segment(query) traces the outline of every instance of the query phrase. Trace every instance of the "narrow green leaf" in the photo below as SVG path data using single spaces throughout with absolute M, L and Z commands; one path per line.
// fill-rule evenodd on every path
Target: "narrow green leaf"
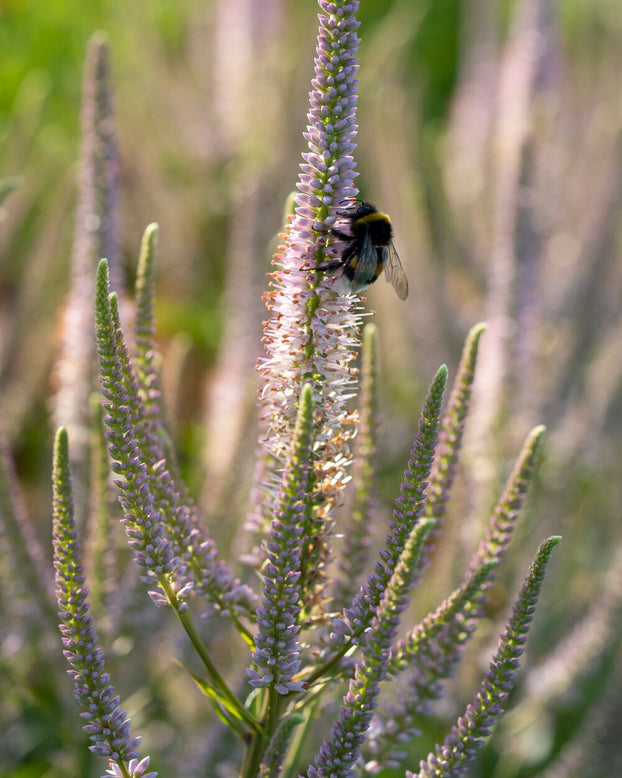
M 189 667 L 179 660 L 173 658 L 173 662 L 188 673 L 192 678 L 200 691 L 210 700 L 213 709 L 217 716 L 225 725 L 229 727 L 241 738 L 245 738 L 248 733 L 248 727 L 244 725 L 244 719 L 240 717 L 237 709 L 228 704 L 227 700 L 223 698 L 213 686 L 206 680 L 192 671 Z

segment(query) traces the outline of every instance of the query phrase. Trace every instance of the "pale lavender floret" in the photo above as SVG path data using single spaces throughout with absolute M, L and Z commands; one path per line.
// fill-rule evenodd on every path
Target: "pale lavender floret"
M 139 762 L 137 758 L 131 759 L 127 767 L 127 772 L 130 778 L 157 778 L 158 772 L 146 772 L 150 762 L 150 757 L 146 756 Z M 111 760 L 109 768 L 106 773 L 102 778 L 109 778 L 113 775 L 113 778 L 125 778 L 120 766 L 115 762 Z

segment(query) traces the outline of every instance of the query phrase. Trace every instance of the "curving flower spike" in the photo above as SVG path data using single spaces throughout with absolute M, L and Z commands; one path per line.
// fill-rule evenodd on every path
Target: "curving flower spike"
M 116 762 L 127 762 L 138 759 L 140 738 L 130 737 L 130 721 L 119 707 L 119 699 L 110 683 L 110 677 L 104 670 L 104 658 L 98 645 L 91 618 L 88 614 L 88 596 L 81 561 L 81 551 L 76 532 L 69 462 L 68 438 L 66 429 L 60 427 L 55 438 L 53 472 L 53 535 L 56 590 L 64 655 L 71 666 L 69 673 L 74 678 L 74 695 L 83 709 L 81 717 L 86 720 L 83 728 L 93 743 L 89 749 L 95 753 L 109 757 Z
M 135 287 L 135 300 L 136 308 L 134 329 L 135 355 L 133 362 L 139 394 L 150 416 L 158 419 L 163 416 L 160 383 L 160 360 L 156 350 L 155 337 L 155 292 L 155 264 L 158 230 L 158 225 L 152 222 L 145 230 L 141 240 Z
M 281 774 L 282 765 L 286 755 L 293 731 L 296 727 L 305 721 L 305 717 L 301 714 L 293 713 L 282 720 L 266 751 L 261 765 L 259 771 L 259 778 L 278 778 Z
M 158 581 L 158 588 L 148 592 L 157 606 L 166 606 L 175 603 L 184 609 L 191 592 L 196 592 L 209 601 L 210 607 L 221 612 L 248 612 L 254 605 L 254 592 L 234 577 L 218 554 L 214 544 L 199 525 L 197 511 L 185 494 L 183 484 L 175 482 L 153 420 L 141 399 L 137 381 L 124 341 L 119 321 L 115 295 L 108 295 L 108 274 L 106 261 L 102 259 L 98 268 L 96 287 L 96 328 L 103 400 L 106 415 L 108 447 L 113 463 L 113 470 L 124 477 L 118 484 L 121 490 L 120 500 L 125 513 L 124 523 L 137 562 L 148 570 L 147 583 Z M 148 302 L 145 302 L 141 337 L 146 343 L 149 339 Z M 145 375 L 156 376 L 151 367 Z M 147 242 L 153 235 L 152 229 L 147 235 Z
M 117 483 L 121 490 L 120 501 L 125 514 L 123 521 L 137 563 L 147 570 L 147 581 L 158 584 L 157 595 L 162 598 L 162 604 L 169 604 L 169 592 L 162 589 L 164 580 L 171 585 L 185 583 L 183 565 L 173 551 L 172 545 L 165 537 L 162 516 L 156 508 L 153 495 L 149 487 L 149 475 L 147 467 L 141 457 L 138 442 L 128 431 L 134 429 L 132 414 L 132 401 L 127 390 L 127 367 L 119 356 L 119 338 L 115 316 L 114 297 L 108 297 L 108 287 L 109 281 L 107 263 L 102 259 L 98 268 L 96 287 L 96 326 L 98 353 L 100 362 L 103 403 L 106 414 L 108 448 L 113 462 L 113 470 L 123 477 Z
M 465 774 L 465 764 L 471 761 L 484 744 L 482 738 L 489 736 L 491 728 L 503 712 L 503 704 L 512 689 L 527 635 L 531 624 L 549 560 L 553 550 L 562 538 L 558 536 L 552 536 L 541 544 L 515 604 L 505 630 L 500 639 L 497 651 L 492 659 L 484 679 L 472 702 L 440 745 L 421 764 L 418 774 L 406 771 L 407 778 L 456 778 Z
M 448 400 L 447 407 L 439 432 L 439 442 L 435 459 L 430 476 L 428 488 L 428 498 L 424 515 L 435 519 L 437 523 L 428 537 L 426 548 L 421 560 L 422 567 L 426 565 L 430 553 L 444 521 L 451 489 L 455 478 L 465 425 L 470 406 L 480 339 L 486 328 L 486 324 L 480 323 L 471 328 L 467 337 L 454 383 Z
M 525 501 L 532 479 L 541 441 L 546 429 L 542 424 L 532 429 L 526 439 L 513 470 L 507 481 L 503 492 L 495 506 L 484 538 L 480 543 L 470 564 L 467 575 L 473 575 L 482 564 L 490 560 L 501 561 L 507 549 L 521 509 Z

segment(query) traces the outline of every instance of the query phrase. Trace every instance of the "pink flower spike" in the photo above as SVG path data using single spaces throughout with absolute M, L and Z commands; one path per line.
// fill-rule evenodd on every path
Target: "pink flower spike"
M 320 0 L 318 42 L 306 133 L 308 148 L 302 155 L 294 215 L 290 219 L 274 262 L 276 269 L 270 276 L 270 290 L 263 296 L 271 315 L 264 329 L 265 356 L 257 364 L 264 383 L 260 390 L 261 447 L 264 452 L 254 519 L 261 531 L 268 527 L 282 470 L 290 447 L 297 414 L 299 394 L 304 383 L 312 385 L 314 406 L 314 457 L 308 497 L 315 510 L 316 531 L 321 536 L 325 531 L 326 523 L 348 479 L 351 440 L 355 432 L 356 415 L 348 409 L 347 402 L 358 390 L 354 360 L 359 346 L 360 304 L 356 296 L 338 296 L 331 274 L 315 270 L 319 264 L 336 258 L 335 248 L 325 246 L 327 234 L 338 213 L 348 210 L 348 202 L 358 194 L 352 183 L 356 175 L 352 155 L 356 130 L 358 23 L 353 16 L 359 4 Z

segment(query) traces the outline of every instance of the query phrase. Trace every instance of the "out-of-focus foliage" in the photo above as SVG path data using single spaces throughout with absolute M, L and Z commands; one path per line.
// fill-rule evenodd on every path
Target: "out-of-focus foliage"
M 489 743 L 479 776 L 501 778 L 540 774 L 568 740 L 580 741 L 585 714 L 605 686 L 619 689 L 617 569 L 622 478 L 622 264 L 620 257 L 622 154 L 621 132 L 622 5 L 614 0 L 515 0 L 502 3 L 480 0 L 363 1 L 358 159 L 362 194 L 391 214 L 400 256 L 410 280 L 411 299 L 401 307 L 382 282 L 368 293 L 369 306 L 376 310 L 383 377 L 383 488 L 394 494 L 428 377 L 442 360 L 455 372 L 464 335 L 475 321 L 488 320 L 465 461 L 457 486 L 472 515 L 459 515 L 436 553 L 431 577 L 421 595 L 421 613 L 448 595 L 479 536 L 470 529 L 484 520 L 513 455 L 530 426 L 547 424 L 545 455 L 527 517 L 517 533 L 563 534 L 564 545 L 553 565 L 531 640 L 531 664 L 558 660 L 558 686 L 537 693 L 527 678 L 514 710 Z M 260 351 L 261 294 L 284 204 L 297 173 L 315 31 L 315 5 L 294 0 L 263 2 L 261 19 L 253 12 L 254 0 L 91 2 L 77 7 L 63 2 L 0 0 L 0 179 L 19 175 L 20 185 L 0 205 L 0 429 L 16 462 L 21 502 L 32 518 L 42 549 L 50 556 L 49 479 L 52 430 L 49 415 L 72 241 L 82 69 L 86 42 L 96 28 L 108 32 L 121 156 L 123 263 L 132 277 L 140 235 L 148 222 L 160 223 L 158 324 L 164 361 L 164 390 L 185 477 L 215 518 L 213 533 L 223 545 L 235 543 L 235 520 L 243 521 L 252 469 L 254 362 Z M 0 776 L 99 775 L 71 718 L 75 710 L 59 652 L 54 617 L 14 575 L 9 543 L 2 541 L 0 563 L 2 623 L 0 627 Z M 134 617 L 143 629 L 138 637 L 123 624 L 111 652 L 126 659 L 114 671 L 129 693 L 133 720 L 162 754 L 188 721 L 199 728 L 210 723 L 181 673 L 170 666 L 168 645 L 173 639 L 137 596 Z M 533 547 L 519 538 L 491 598 L 489 623 L 493 637 Z M 596 611 L 603 649 L 574 641 L 557 656 L 557 643 Z M 456 706 L 471 696 L 479 674 L 477 648 L 455 683 Z M 424 755 L 454 713 L 441 711 L 437 730 L 421 742 Z M 609 699 L 604 721 L 615 721 L 615 706 Z M 609 745 L 598 758 L 606 769 Z M 564 660 L 576 671 L 564 678 Z M 158 642 L 158 653 L 143 651 Z

